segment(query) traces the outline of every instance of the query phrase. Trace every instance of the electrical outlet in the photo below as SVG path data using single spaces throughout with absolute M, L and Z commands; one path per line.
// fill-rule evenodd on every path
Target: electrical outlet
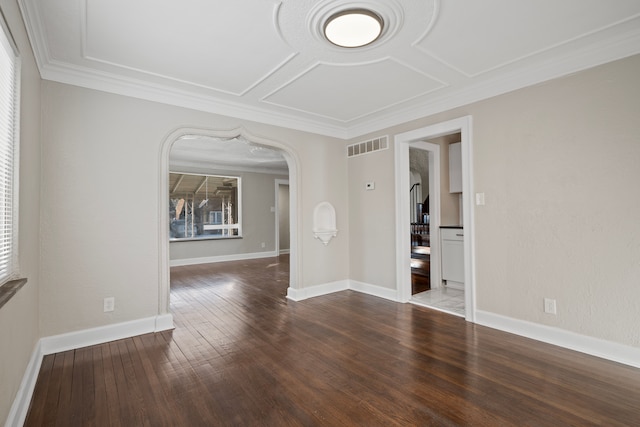
M 557 314 L 556 299 L 544 298 L 544 312 L 550 314 Z
M 371 181 L 372 182 L 367 182 L 365 185 L 365 189 L 369 191 L 370 190 L 374 190 L 375 188 L 375 182 Z
M 104 298 L 104 304 L 103 306 L 104 312 L 110 312 L 114 311 L 115 305 L 115 298 L 113 297 L 106 297 L 108 298 Z
M 262 242 L 261 245 L 262 248 L 265 248 L 266 246 L 265 242 Z

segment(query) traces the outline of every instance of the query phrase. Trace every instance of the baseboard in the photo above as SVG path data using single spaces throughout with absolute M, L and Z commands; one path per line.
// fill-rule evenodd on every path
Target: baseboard
M 465 283 L 448 280 L 447 279 L 445 287 L 446 286 L 448 288 L 465 291 L 465 285 L 463 284 Z
M 579 334 L 558 328 L 512 318 L 488 312 L 476 310 L 476 323 L 485 326 L 566 348 L 627 365 L 640 368 L 640 348 L 625 345 Z
M 396 289 L 392 289 L 353 280 L 349 280 L 349 289 L 359 292 L 378 297 L 397 302 L 398 300 L 398 293 Z
M 164 330 L 173 329 L 173 320 L 170 314 L 156 316 L 83 330 L 52 336 L 41 338 L 40 345 L 42 355 L 46 355 L 89 346 L 149 333 L 158 332 Z
M 250 259 L 254 259 L 276 257 L 277 255 L 275 251 L 265 251 L 267 252 L 233 254 L 216 256 L 181 259 L 170 260 L 169 266 L 171 267 L 192 265 L 212 263 Z
M 324 295 L 349 289 L 349 280 L 342 280 L 314 286 L 306 288 L 296 289 L 289 287 L 287 291 L 287 298 L 295 301 L 299 301 L 318 296 Z
M 302 301 L 302 300 L 319 296 L 350 289 L 359 292 L 393 301 L 397 301 L 397 290 L 382 287 L 362 282 L 351 280 L 342 280 L 314 286 L 307 288 L 296 289 L 289 287 L 287 293 L 287 298 L 296 301 Z
M 18 391 L 11 408 L 8 416 L 5 422 L 5 427 L 22 427 L 27 415 L 41 365 L 43 355 L 41 351 L 41 344 L 39 340 L 35 346 L 24 374 Z
M 280 255 L 289 254 L 290 254 L 290 249 L 281 249 L 279 252 Z
M 153 332 L 157 332 L 174 329 L 175 327 L 173 323 L 173 316 L 170 314 L 165 314 L 163 315 L 159 315 L 155 317 L 155 328 Z

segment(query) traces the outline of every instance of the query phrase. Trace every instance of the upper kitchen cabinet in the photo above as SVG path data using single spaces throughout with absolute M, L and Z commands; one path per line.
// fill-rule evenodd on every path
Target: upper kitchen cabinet
M 461 147 L 461 143 L 459 142 L 457 143 L 453 143 L 449 145 L 449 193 L 462 193 L 462 170 Z

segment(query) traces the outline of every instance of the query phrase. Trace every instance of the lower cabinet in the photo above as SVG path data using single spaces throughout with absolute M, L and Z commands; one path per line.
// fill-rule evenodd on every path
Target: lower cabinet
M 460 289 L 464 289 L 464 232 L 463 228 L 441 228 L 441 235 L 442 271 L 442 279 L 446 281 L 449 287 Z

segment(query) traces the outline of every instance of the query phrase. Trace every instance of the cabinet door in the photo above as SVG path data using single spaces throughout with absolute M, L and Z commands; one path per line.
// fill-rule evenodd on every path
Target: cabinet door
M 443 280 L 459 282 L 464 284 L 464 244 L 462 240 L 450 240 L 442 238 L 442 276 Z
M 462 173 L 461 150 L 461 143 L 455 143 L 449 145 L 449 188 L 450 193 L 462 193 Z

